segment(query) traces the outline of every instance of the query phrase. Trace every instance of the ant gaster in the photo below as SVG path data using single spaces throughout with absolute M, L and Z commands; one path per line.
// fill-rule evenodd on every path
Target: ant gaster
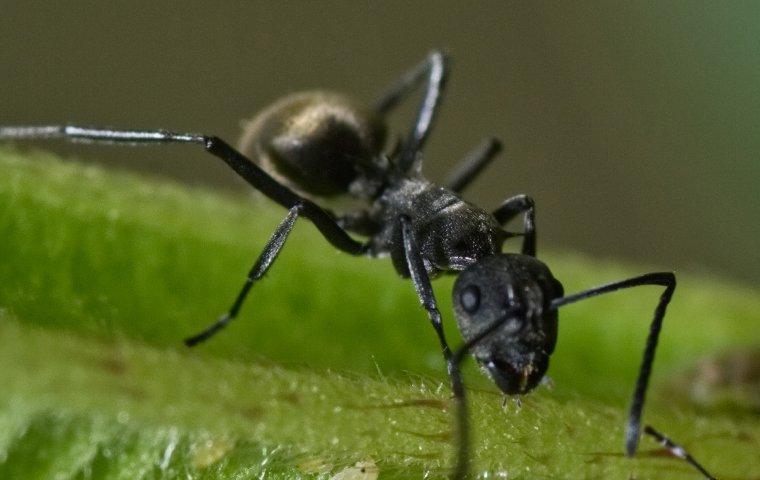
M 457 421 L 458 453 L 452 478 L 463 479 L 468 473 L 469 443 L 465 392 L 458 366 L 469 351 L 503 392 L 511 395 L 524 394 L 536 387 L 545 374 L 557 339 L 558 307 L 604 293 L 641 285 L 660 285 L 666 287 L 655 312 L 633 396 L 626 433 L 626 452 L 633 456 L 638 446 L 642 409 L 661 324 L 676 283 L 672 273 L 652 273 L 567 296 L 546 265 L 535 258 L 535 220 L 533 199 L 523 194 L 511 197 L 490 213 L 464 200 L 458 195 L 500 151 L 499 141 L 490 138 L 469 154 L 442 187 L 427 181 L 420 173 L 421 154 L 438 111 L 447 76 L 447 59 L 441 52 L 432 52 L 423 62 L 406 73 L 369 108 L 361 107 L 343 95 L 327 92 L 309 92 L 287 96 L 250 121 L 238 150 L 215 136 L 178 133 L 162 130 L 131 130 L 65 125 L 0 127 L 0 139 L 63 139 L 80 142 L 136 145 L 178 143 L 197 144 L 226 163 L 248 183 L 289 212 L 265 246 L 228 312 L 200 333 L 185 340 L 190 347 L 209 338 L 236 317 L 250 289 L 272 265 L 299 217 L 307 217 L 333 246 L 351 255 L 390 256 L 398 273 L 410 278 L 441 344 L 458 407 Z M 445 272 L 459 273 L 453 292 L 457 322 L 466 343 L 453 354 L 448 346 L 430 279 Z M 391 154 L 383 155 L 386 133 L 384 117 L 423 83 L 424 92 L 411 130 Z M 347 195 L 364 202 L 362 207 L 340 216 L 315 204 L 315 199 Z M 504 241 L 518 234 L 508 233 L 501 226 L 523 214 L 522 254 L 501 254 Z M 349 233 L 367 237 L 367 241 L 356 241 Z

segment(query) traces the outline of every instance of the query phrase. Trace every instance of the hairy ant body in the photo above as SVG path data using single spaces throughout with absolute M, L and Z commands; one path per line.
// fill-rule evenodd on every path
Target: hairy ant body
M 524 194 L 511 197 L 490 213 L 461 199 L 459 194 L 500 151 L 500 142 L 491 138 L 469 154 L 443 187 L 431 183 L 419 173 L 420 156 L 436 116 L 447 77 L 447 59 L 439 52 L 434 52 L 398 80 L 371 108 L 362 108 L 338 93 L 310 92 L 288 96 L 259 114 L 247 127 L 238 151 L 217 137 L 160 130 L 131 130 L 70 126 L 0 126 L 0 139 L 63 139 L 80 142 L 135 145 L 177 143 L 195 143 L 226 163 L 252 186 L 289 211 L 260 254 L 229 311 L 202 332 L 185 340 L 190 347 L 210 338 L 236 317 L 253 284 L 262 278 L 277 257 L 299 216 L 309 219 L 333 246 L 351 255 L 390 256 L 397 271 L 412 282 L 440 342 L 458 407 L 458 454 L 452 478 L 463 479 L 468 473 L 469 442 L 465 392 L 458 366 L 469 351 L 505 394 L 522 395 L 535 388 L 546 372 L 557 338 L 558 308 L 592 296 L 640 285 L 658 285 L 666 287 L 656 308 L 633 396 L 626 433 L 626 451 L 633 456 L 638 445 L 643 404 L 661 325 L 676 284 L 673 273 L 652 273 L 567 296 L 546 265 L 535 258 L 536 245 L 534 201 Z M 453 290 L 456 318 L 466 344 L 454 353 L 448 346 L 430 280 L 439 273 L 460 273 Z M 424 82 L 424 94 L 411 130 L 391 155 L 383 155 L 386 132 L 384 117 Z M 345 195 L 363 200 L 363 207 L 340 216 L 316 204 L 314 199 Z M 521 254 L 501 254 L 504 240 L 517 235 L 501 227 L 521 213 L 525 221 Z M 368 237 L 366 242 L 356 241 L 349 233 Z

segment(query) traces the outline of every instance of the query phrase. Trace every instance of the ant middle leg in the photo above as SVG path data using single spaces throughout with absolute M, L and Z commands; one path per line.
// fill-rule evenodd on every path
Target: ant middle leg
M 190 347 L 205 341 L 223 329 L 232 320 L 236 318 L 246 298 L 254 283 L 262 278 L 277 257 L 285 243 L 299 215 L 300 206 L 292 207 L 287 216 L 277 228 L 253 266 L 250 271 L 242 288 L 230 309 L 215 322 L 201 332 L 185 339 L 185 344 Z
M 492 212 L 497 221 L 503 225 L 518 215 L 524 212 L 524 234 L 522 250 L 522 254 L 535 257 L 536 253 L 535 209 L 535 201 L 529 196 L 522 194 L 510 198 L 504 201 L 497 209 Z

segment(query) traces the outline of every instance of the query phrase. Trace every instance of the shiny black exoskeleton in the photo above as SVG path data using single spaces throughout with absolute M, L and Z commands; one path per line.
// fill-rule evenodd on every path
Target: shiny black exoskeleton
M 654 313 L 626 425 L 626 451 L 631 457 L 637 450 L 640 435 L 642 412 L 658 339 L 665 313 L 676 286 L 675 275 L 669 272 L 658 272 L 646 274 L 566 296 L 561 285 L 545 264 L 530 256 L 514 254 L 499 254 L 485 258 L 469 267 L 457 277 L 453 290 L 454 304 L 458 325 L 466 343 L 453 355 L 453 364 L 458 365 L 468 351 L 506 394 L 524 394 L 536 387 L 544 376 L 557 340 L 558 309 L 563 306 L 598 295 L 632 287 L 647 285 L 657 285 L 665 287 Z M 691 454 L 653 427 L 646 425 L 643 432 L 654 438 L 673 456 L 684 460 L 709 480 L 716 480 Z M 458 368 L 452 373 L 452 382 L 455 395 L 464 396 L 464 390 Z M 466 402 L 460 401 L 460 431 L 467 432 Z M 467 456 L 467 450 L 460 450 L 460 455 Z M 469 445 L 464 437 L 462 445 Z M 467 461 L 460 458 L 460 465 Z
M 385 144 L 386 128 L 381 115 L 372 109 L 362 107 L 343 95 L 330 92 L 314 91 L 290 95 L 275 103 L 260 113 L 246 125 L 244 133 L 238 145 L 240 151 L 255 160 L 280 181 L 305 194 L 324 197 L 343 195 L 349 192 L 366 197 L 375 193 L 382 183 L 387 166 L 381 154 Z
M 474 338 L 487 327 L 503 320 L 502 326 L 473 346 L 471 353 L 504 393 L 513 395 L 526 393 L 536 387 L 544 376 L 557 341 L 558 313 L 551 306 L 551 302 L 563 296 L 563 288 L 544 264 L 532 257 L 523 255 L 504 254 L 487 257 L 459 275 L 454 287 L 454 306 L 460 331 L 465 340 Z
M 315 91 L 294 94 L 276 102 L 247 123 L 238 149 L 261 165 L 281 183 L 309 198 L 353 197 L 362 202 L 359 208 L 337 217 L 337 223 L 350 232 L 369 237 L 364 251 L 371 256 L 390 256 L 398 272 L 406 277 L 410 276 L 402 229 L 402 219 L 406 221 L 417 244 L 427 274 L 433 276 L 441 272 L 462 270 L 482 257 L 499 252 L 505 239 L 512 235 L 503 230 L 502 225 L 520 213 L 526 212 L 526 247 L 531 255 L 534 248 L 533 201 L 523 195 L 513 198 L 493 214 L 462 200 L 458 194 L 474 176 L 501 148 L 497 140 L 489 139 L 470 155 L 445 189 L 428 181 L 418 172 L 419 156 L 436 112 L 446 73 L 446 59 L 440 52 L 434 52 L 424 62 L 408 73 L 369 109 L 339 93 Z M 425 97 L 413 129 L 398 151 L 387 155 L 383 152 L 387 129 L 383 117 L 415 87 L 426 78 L 428 82 Z
M 471 153 L 441 187 L 430 182 L 420 174 L 421 154 L 438 110 L 447 75 L 447 60 L 441 52 L 433 52 L 420 64 L 409 71 L 370 107 L 363 107 L 340 94 L 329 92 L 308 92 L 289 96 L 270 106 L 248 123 L 238 150 L 217 137 L 160 130 L 132 130 L 71 126 L 0 126 L 0 139 L 63 139 L 93 143 L 138 144 L 194 143 L 226 163 L 252 186 L 289 211 L 258 258 L 230 309 L 207 329 L 185 341 L 192 346 L 209 338 L 235 318 L 253 284 L 262 278 L 276 258 L 299 216 L 309 219 L 333 246 L 351 255 L 390 256 L 398 273 L 410 278 L 442 346 L 458 407 L 458 457 L 452 478 L 463 479 L 468 471 L 469 449 L 465 392 L 458 365 L 470 351 L 503 392 L 511 395 L 527 393 L 542 380 L 557 339 L 558 307 L 602 293 L 639 285 L 664 285 L 666 289 L 656 310 L 634 394 L 627 431 L 627 452 L 633 455 L 638 444 L 641 414 L 660 326 L 676 282 L 671 273 L 653 273 L 568 296 L 546 266 L 535 258 L 535 220 L 533 199 L 523 194 L 512 197 L 490 213 L 464 200 L 458 195 L 500 151 L 499 141 L 489 139 Z M 453 292 L 457 321 L 466 344 L 453 354 L 446 341 L 430 279 L 441 272 L 459 273 Z M 414 90 L 424 83 L 424 94 L 411 129 L 393 152 L 384 153 L 386 135 L 385 116 Z M 501 254 L 504 241 L 514 235 L 501 226 L 523 214 L 522 253 Z M 317 199 L 351 196 L 359 206 L 338 214 L 316 204 Z M 350 233 L 366 237 L 361 241 L 354 239 Z

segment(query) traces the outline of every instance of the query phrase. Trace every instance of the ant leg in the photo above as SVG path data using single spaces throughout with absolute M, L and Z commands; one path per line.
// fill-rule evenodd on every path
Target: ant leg
M 469 466 L 469 431 L 466 395 L 459 367 L 466 352 L 464 348 L 460 349 L 454 357 L 445 338 L 442 326 L 441 317 L 428 275 L 416 244 L 408 217 L 402 216 L 400 219 L 406 259 L 412 281 L 418 296 L 422 305 L 428 313 L 429 318 L 438 336 L 442 349 L 451 383 L 452 391 L 457 407 L 456 437 L 458 441 L 456 464 L 452 479 L 461 480 L 466 477 Z
M 707 471 L 693 456 L 680 445 L 677 444 L 667 437 L 649 425 L 645 425 L 644 433 L 653 437 L 674 456 L 682 459 L 699 471 L 707 480 L 716 480 L 714 476 Z
M 410 221 L 408 217 L 402 216 L 400 218 L 403 242 L 407 266 L 409 270 L 412 281 L 421 304 L 428 314 L 429 319 L 437 334 L 447 366 L 450 376 L 452 369 L 452 354 L 445 338 L 440 314 L 429 277 L 412 232 Z
M 464 190 L 469 184 L 495 157 L 502 150 L 502 143 L 496 138 L 487 138 L 480 143 L 475 149 L 468 153 L 455 169 L 454 171 L 449 174 L 443 184 L 451 191 L 458 193 Z
M 374 104 L 374 109 L 381 115 L 385 115 L 400 104 L 428 76 L 428 83 L 439 83 L 438 91 L 443 88 L 439 85 L 445 82 L 445 78 L 448 60 L 447 56 L 440 51 L 434 49 L 425 60 L 406 72 L 392 85 L 381 94 Z M 432 70 L 438 70 L 438 73 L 433 73 Z
M 476 342 L 468 342 L 467 344 L 459 348 L 453 357 L 452 366 L 454 367 L 450 369 L 450 377 L 452 385 L 452 391 L 456 406 L 456 428 L 455 432 L 458 445 L 457 450 L 454 471 L 451 478 L 454 480 L 459 480 L 467 477 L 469 469 L 470 444 L 469 425 L 469 414 L 467 406 L 466 392 L 463 381 L 461 371 L 461 364 L 466 354 Z M 475 340 L 478 341 L 483 338 L 480 337 Z
M 190 347 L 194 346 L 208 339 L 227 326 L 229 322 L 235 318 L 254 283 L 262 278 L 279 254 L 299 215 L 300 206 L 292 207 L 287 216 L 277 228 L 251 269 L 242 288 L 228 312 L 223 315 L 214 323 L 198 334 L 185 339 L 185 344 Z
M 470 449 L 469 422 L 465 390 L 461 373 L 461 365 L 467 353 L 480 341 L 510 320 L 512 312 L 521 308 L 516 306 L 514 310 L 508 310 L 503 316 L 481 331 L 464 344 L 453 354 L 451 363 L 453 367 L 450 371 L 453 395 L 457 406 L 456 416 L 457 420 L 457 438 L 459 445 L 454 473 L 451 479 L 464 479 L 469 469 L 469 453 Z
M 466 354 L 479 342 L 509 320 L 510 315 L 505 315 L 484 329 L 456 351 L 453 356 L 452 384 L 455 398 L 457 402 L 458 437 L 460 444 L 456 470 L 457 474 L 451 478 L 464 478 L 468 468 L 469 438 L 467 406 L 465 400 L 465 391 L 461 376 L 460 366 Z M 667 285 L 666 291 L 663 295 L 655 315 L 656 320 L 658 311 L 663 313 L 658 317 L 661 323 L 667 304 L 672 296 L 675 285 L 675 279 L 670 272 L 648 274 L 643 276 L 609 285 L 561 299 L 557 299 L 552 303 L 552 307 L 556 308 L 578 300 L 632 286 L 652 284 L 657 285 Z M 649 425 L 645 425 L 644 433 L 653 437 L 673 455 L 684 460 L 704 475 L 707 480 L 716 480 L 688 451 Z M 655 337 L 650 358 L 650 366 L 654 355 Z M 644 278 L 650 279 L 645 283 L 635 283 Z M 643 391 L 640 402 L 643 406 Z M 651 338 L 647 343 L 647 349 L 651 342 Z M 668 278 L 672 276 L 672 283 Z
M 676 286 L 676 279 L 674 274 L 670 272 L 655 272 L 598 287 L 578 293 L 553 300 L 550 308 L 555 309 L 582 300 L 602 294 L 633 287 L 645 285 L 657 285 L 666 287 L 655 310 L 644 352 L 633 396 L 626 428 L 626 451 L 629 456 L 634 456 L 639 442 L 642 412 L 652 366 L 660 332 L 666 309 L 671 299 Z
M 374 108 L 381 115 L 385 115 L 402 101 L 427 77 L 427 85 L 423 99 L 419 106 L 416 118 L 408 138 L 404 142 L 398 161 L 400 171 L 405 172 L 409 170 L 416 159 L 418 152 L 423 148 L 438 109 L 447 78 L 447 58 L 441 51 L 433 51 L 428 56 L 426 60 L 407 72 L 380 97 L 375 104 Z
M 533 199 L 526 195 L 517 195 L 506 200 L 495 210 L 492 213 L 498 222 L 503 225 L 519 214 L 524 212 L 524 236 L 522 250 L 522 254 L 535 257 L 536 251 L 535 210 L 535 203 Z
M 196 134 L 176 133 L 164 130 L 131 130 L 63 125 L 56 126 L 0 126 L 0 139 L 60 139 L 90 143 L 107 144 L 146 145 L 176 143 L 189 143 L 202 145 L 206 151 L 222 160 L 251 185 L 273 201 L 288 209 L 299 206 L 301 215 L 312 221 L 326 239 L 338 249 L 353 255 L 359 255 L 366 252 L 366 246 L 350 237 L 346 231 L 338 225 L 331 215 L 309 200 L 302 197 L 278 182 L 248 158 L 217 137 Z

